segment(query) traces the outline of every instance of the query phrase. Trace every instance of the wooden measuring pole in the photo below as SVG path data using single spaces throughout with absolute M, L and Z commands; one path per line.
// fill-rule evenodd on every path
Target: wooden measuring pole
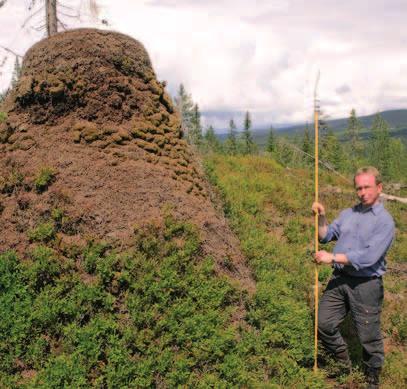
M 314 93 L 314 108 L 315 146 L 315 169 L 314 173 L 315 181 L 315 202 L 319 202 L 319 190 L 318 192 L 319 184 L 318 180 L 319 174 L 318 170 L 319 166 L 319 151 L 318 147 L 319 141 L 318 135 L 319 135 L 318 127 L 319 123 L 319 110 L 317 98 L 317 87 L 319 79 L 319 71 L 318 73 Z M 318 314 L 319 292 L 318 288 L 319 276 L 318 266 L 319 265 L 315 264 L 315 275 L 314 298 L 315 309 L 314 340 L 314 373 L 318 370 L 317 358 L 318 352 Z M 315 215 L 315 252 L 319 251 L 318 228 L 318 212 Z

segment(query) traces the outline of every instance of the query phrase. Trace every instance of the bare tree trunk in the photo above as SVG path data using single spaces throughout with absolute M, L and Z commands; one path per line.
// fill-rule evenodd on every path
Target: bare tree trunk
M 46 21 L 47 33 L 48 37 L 53 35 L 57 33 L 58 31 L 57 10 L 57 0 L 45 0 L 46 17 Z

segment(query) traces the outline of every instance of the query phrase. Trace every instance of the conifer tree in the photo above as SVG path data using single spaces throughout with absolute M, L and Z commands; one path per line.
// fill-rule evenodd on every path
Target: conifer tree
M 290 143 L 287 139 L 281 138 L 276 141 L 275 156 L 276 160 L 281 164 L 284 166 L 290 166 L 292 165 L 295 158 L 294 148 L 290 147 Z
M 391 161 L 390 148 L 390 133 L 388 124 L 378 112 L 374 117 L 371 129 L 371 133 L 369 149 L 369 156 L 371 164 L 377 167 L 381 172 L 383 176 L 389 176 L 390 170 Z
M 360 141 L 360 133 L 363 127 L 361 123 L 357 117 L 355 109 L 352 109 L 349 117 L 346 131 L 346 135 L 349 142 L 349 146 L 350 158 L 354 168 L 357 164 L 357 160 L 361 157 L 361 153 L 362 149 Z
M 181 83 L 175 100 L 176 106 L 181 116 L 182 128 L 184 133 L 187 140 L 189 140 L 189 133 L 192 128 L 193 119 L 194 113 L 194 106 L 191 95 L 187 93 L 187 92 L 183 84 Z
M 241 139 L 242 139 L 242 150 L 243 154 L 249 154 L 253 153 L 255 149 L 255 145 L 253 139 L 251 131 L 251 122 L 250 113 L 247 111 L 245 115 L 244 123 L 244 127 Z
M 204 136 L 205 143 L 207 151 L 218 152 L 222 151 L 221 150 L 221 144 L 219 140 L 216 136 L 213 126 L 212 125 L 207 128 L 207 129 Z
M 201 114 L 199 110 L 198 104 L 193 105 L 192 117 L 191 126 L 189 134 L 189 139 L 190 143 L 195 145 L 199 148 L 201 146 L 203 137 L 202 132 L 201 118 Z
M 271 125 L 269 130 L 266 147 L 266 151 L 273 153 L 276 149 L 276 141 L 273 127 Z
M 347 163 L 347 159 L 344 152 L 343 148 L 337 137 L 334 133 L 332 129 L 329 128 L 327 134 L 322 138 L 321 145 L 320 155 L 322 162 L 326 163 L 336 170 L 340 171 L 344 171 L 348 169 Z
M 401 139 L 390 139 L 389 150 L 390 159 L 389 164 L 389 176 L 394 180 L 400 180 L 405 183 L 407 180 L 407 150 L 406 146 Z
M 20 63 L 19 58 L 17 55 L 15 59 L 14 67 L 12 75 L 11 86 L 13 88 L 15 87 L 20 77 L 21 73 L 21 67 Z
M 308 154 L 312 154 L 313 148 L 313 144 L 310 133 L 308 125 L 308 123 L 304 129 L 304 130 L 301 148 L 303 152 L 307 153 Z
M 237 139 L 236 132 L 236 127 L 235 123 L 233 119 L 231 119 L 229 123 L 229 132 L 227 138 L 225 142 L 225 148 L 227 153 L 231 155 L 236 155 L 238 151 Z

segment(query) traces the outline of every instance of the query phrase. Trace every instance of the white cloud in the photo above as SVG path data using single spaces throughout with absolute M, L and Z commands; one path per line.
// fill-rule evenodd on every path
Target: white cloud
M 324 111 L 332 117 L 347 115 L 353 106 L 360 115 L 384 109 L 407 107 L 405 92 L 407 88 L 407 30 L 403 21 L 407 15 L 407 3 L 403 0 L 360 0 L 356 2 L 348 0 L 281 0 L 277 1 L 261 0 L 254 1 L 244 0 L 146 0 L 142 1 L 122 0 L 111 1 L 101 0 L 103 16 L 108 19 L 114 29 L 129 34 L 143 43 L 150 54 L 158 78 L 168 80 L 170 92 L 174 92 L 182 81 L 203 111 L 208 112 L 207 121 L 213 118 L 214 124 L 226 126 L 229 119 L 209 112 L 226 111 L 240 119 L 238 112 L 248 110 L 252 112 L 254 125 L 309 120 L 312 114 L 313 88 L 318 68 L 321 72 L 319 94 Z M 10 33 L 15 23 L 4 17 L 0 10 L 0 37 Z M 15 47 L 24 51 L 28 38 L 14 40 Z M 23 0 L 15 0 L 21 12 Z M 10 42 L 0 38 L 0 43 L 5 45 Z

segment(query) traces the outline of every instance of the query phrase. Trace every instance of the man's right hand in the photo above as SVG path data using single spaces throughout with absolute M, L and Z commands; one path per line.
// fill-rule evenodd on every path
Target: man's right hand
M 324 216 L 325 214 L 325 210 L 324 206 L 320 203 L 318 202 L 314 202 L 312 206 L 312 210 L 314 214 L 319 214 L 317 215 Z
M 328 231 L 328 225 L 327 220 L 325 216 L 325 210 L 324 206 L 320 203 L 318 202 L 314 202 L 312 206 L 312 210 L 314 214 L 318 214 L 319 215 L 318 220 L 318 233 L 319 239 L 324 239 Z

